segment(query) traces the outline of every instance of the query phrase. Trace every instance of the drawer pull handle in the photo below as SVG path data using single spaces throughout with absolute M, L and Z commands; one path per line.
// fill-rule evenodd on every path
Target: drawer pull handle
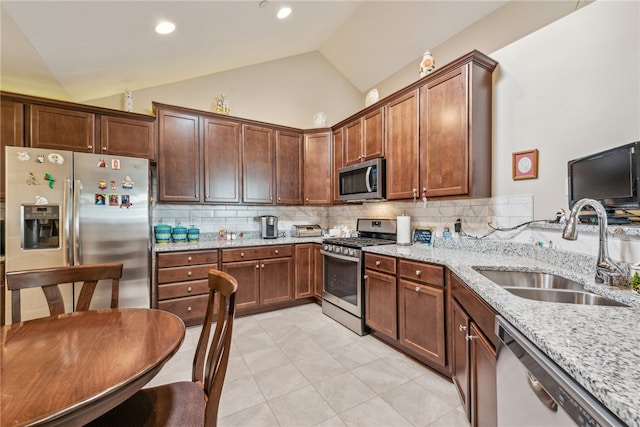
M 416 286 L 415 289 L 416 292 L 420 292 L 420 288 Z
M 382 261 L 376 261 L 375 264 L 376 266 L 380 266 L 381 262 Z
M 192 287 L 188 287 L 187 290 L 187 292 L 190 292 L 188 293 L 192 292 Z
M 190 305 L 188 308 L 187 306 L 187 312 L 191 312 L 192 309 Z
M 192 257 L 190 255 L 187 260 L 189 261 L 187 262 L 191 262 L 192 261 Z
M 276 253 L 274 254 L 278 254 L 279 252 L 280 251 L 276 249 L 274 252 Z
M 466 331 L 467 328 L 466 325 L 464 325 L 460 324 L 459 327 L 459 331 Z
M 190 276 L 192 275 L 192 272 L 190 271 L 188 271 L 187 275 Z
M 418 276 L 422 275 L 421 274 L 421 270 L 416 270 L 416 273 L 414 273 Z

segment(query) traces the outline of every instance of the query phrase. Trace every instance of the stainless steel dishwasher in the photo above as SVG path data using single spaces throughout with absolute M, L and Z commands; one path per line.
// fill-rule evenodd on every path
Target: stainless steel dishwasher
M 496 369 L 498 426 L 504 426 L 586 426 L 621 426 L 625 425 L 518 331 L 499 315 L 496 322 L 496 331 L 500 341 L 498 351 Z

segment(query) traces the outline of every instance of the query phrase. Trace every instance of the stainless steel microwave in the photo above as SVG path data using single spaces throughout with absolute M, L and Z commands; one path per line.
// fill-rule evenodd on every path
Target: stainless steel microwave
M 370 160 L 340 168 L 338 172 L 339 186 L 339 199 L 353 202 L 371 200 L 384 200 L 386 195 L 385 192 L 385 165 L 383 157 Z

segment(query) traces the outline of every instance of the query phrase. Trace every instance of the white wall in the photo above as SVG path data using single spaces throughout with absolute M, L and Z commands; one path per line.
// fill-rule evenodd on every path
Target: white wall
M 272 123 L 306 129 L 313 128 L 313 116 L 319 111 L 323 111 L 326 115 L 330 126 L 346 118 L 364 107 L 364 96 L 331 64 L 318 51 L 279 60 L 141 90 L 133 91 L 134 111 L 145 114 L 152 114 L 152 101 L 192 108 L 205 111 L 214 111 L 217 98 L 223 92 L 230 102 L 230 115 Z M 123 102 L 121 94 L 109 97 L 86 101 L 85 103 L 110 108 L 123 109 Z

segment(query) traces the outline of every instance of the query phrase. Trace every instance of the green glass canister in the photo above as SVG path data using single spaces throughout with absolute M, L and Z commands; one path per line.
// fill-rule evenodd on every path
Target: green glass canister
M 179 243 L 186 242 L 187 236 L 187 228 L 179 224 L 174 227 L 173 226 L 172 234 L 172 238 L 175 243 Z
M 195 225 L 191 225 L 191 226 L 187 231 L 187 240 L 190 242 L 194 242 L 199 241 L 200 235 L 200 231 Z
M 156 243 L 169 243 L 171 239 L 171 226 L 160 221 L 159 225 L 154 226 L 154 231 Z

